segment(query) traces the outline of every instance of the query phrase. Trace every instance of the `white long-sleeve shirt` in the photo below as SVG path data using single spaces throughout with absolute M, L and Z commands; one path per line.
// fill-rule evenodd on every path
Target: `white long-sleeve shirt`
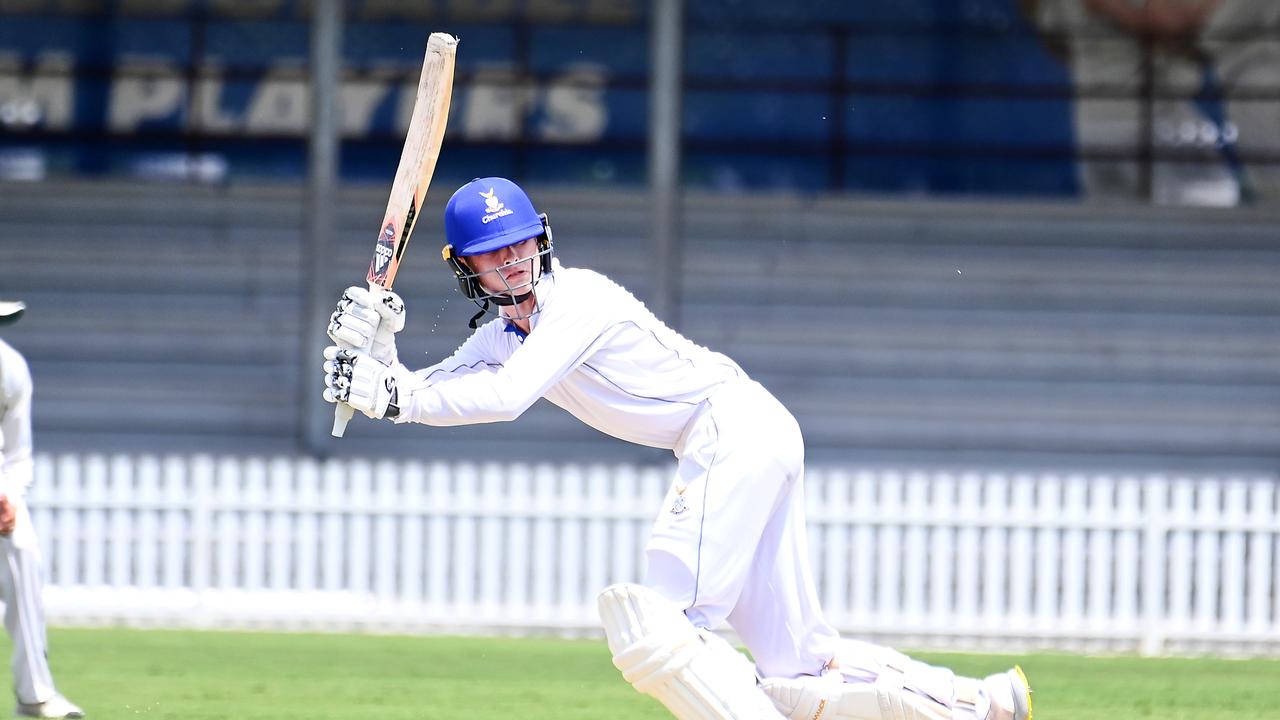
M 32 381 L 27 363 L 20 353 L 0 339 L 0 493 L 13 497 L 21 497 L 33 480 L 33 464 L 31 418 Z
M 542 396 L 597 430 L 645 446 L 674 449 L 699 404 L 726 381 L 747 376 L 730 358 L 697 345 L 666 326 L 629 292 L 606 277 L 592 270 L 558 267 L 542 279 L 536 289 L 540 310 L 531 319 L 531 330 L 526 337 L 502 317 L 481 326 L 451 357 L 416 373 L 421 384 L 400 393 L 397 421 L 443 426 L 514 420 Z

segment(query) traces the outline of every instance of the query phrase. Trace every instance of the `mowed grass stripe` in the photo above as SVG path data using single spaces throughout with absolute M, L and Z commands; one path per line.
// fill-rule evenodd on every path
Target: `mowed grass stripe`
M 607 648 L 602 641 L 541 638 L 479 638 L 59 628 L 50 631 L 51 661 L 59 688 L 97 720 L 168 718 L 190 720 L 314 720 L 476 718 L 535 720 L 657 720 L 670 717 L 656 702 L 635 692 L 612 667 Z M 920 653 L 916 656 L 978 677 L 1020 661 L 1035 687 L 1035 719 L 1272 720 L 1280 715 L 1280 660 L 1154 659 L 1037 654 L 1025 657 Z M 10 653 L 8 642 L 0 643 L 0 652 Z

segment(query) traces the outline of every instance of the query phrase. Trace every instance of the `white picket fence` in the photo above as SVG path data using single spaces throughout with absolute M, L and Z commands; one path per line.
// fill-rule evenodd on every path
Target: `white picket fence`
M 30 499 L 47 566 L 47 609 L 52 623 L 402 631 L 596 634 L 595 594 L 607 584 L 641 577 L 644 544 L 667 485 L 669 467 L 338 461 L 274 458 L 40 455 Z M 1099 650 L 1280 655 L 1280 495 L 1275 477 L 1244 478 L 919 472 L 812 468 L 806 478 L 811 553 L 824 606 L 833 624 L 850 634 L 918 648 Z

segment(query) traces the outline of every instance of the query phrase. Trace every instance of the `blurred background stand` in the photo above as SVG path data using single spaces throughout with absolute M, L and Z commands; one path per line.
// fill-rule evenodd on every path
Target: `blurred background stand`
M 301 316 L 299 366 L 299 386 L 296 406 L 301 414 L 297 424 L 302 433 L 298 450 L 314 456 L 323 456 L 333 441 L 326 415 L 331 413 L 333 406 L 324 402 L 313 381 L 319 374 L 319 352 L 330 343 L 326 334 L 327 321 L 336 300 L 334 290 L 326 280 L 337 269 L 332 266 L 337 240 L 335 229 L 339 159 L 339 116 L 338 92 L 340 85 L 342 0 L 314 0 L 309 81 L 311 112 L 308 152 L 307 192 L 302 257 L 306 260 L 304 311 Z M 351 269 L 352 284 L 363 284 L 359 266 Z

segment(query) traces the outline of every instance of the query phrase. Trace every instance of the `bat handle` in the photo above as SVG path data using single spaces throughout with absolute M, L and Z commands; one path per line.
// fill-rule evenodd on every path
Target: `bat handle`
M 335 405 L 334 412 L 334 420 L 331 432 L 332 437 L 343 437 L 347 425 L 354 414 L 354 410 L 350 405 L 340 402 Z
M 354 408 L 347 404 L 339 401 L 335 406 L 334 411 L 334 420 L 331 432 L 332 437 L 343 437 L 348 423 L 354 414 Z M 372 293 L 383 288 L 379 285 L 369 281 L 368 286 Z M 362 348 L 367 351 L 369 348 Z

